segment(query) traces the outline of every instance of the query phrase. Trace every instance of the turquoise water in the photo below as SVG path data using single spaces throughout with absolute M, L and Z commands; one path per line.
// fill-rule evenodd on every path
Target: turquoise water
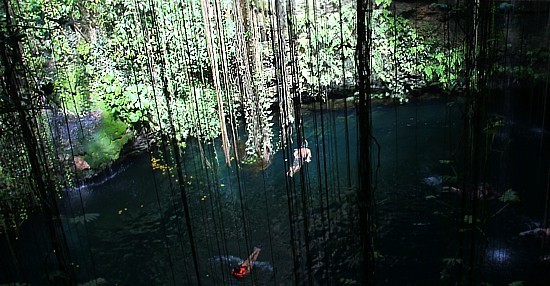
M 357 177 L 357 136 L 355 111 L 352 107 L 346 112 L 339 103 L 338 107 L 311 105 L 303 107 L 303 132 L 313 153 L 313 160 L 291 179 L 284 175 L 290 164 L 291 150 L 277 149 L 272 164 L 264 168 L 248 165 L 226 167 L 218 142 L 202 145 L 204 153 L 201 157 L 197 142 L 190 142 L 184 156 L 185 191 L 187 195 L 200 276 L 196 277 L 177 177 L 151 167 L 151 157 L 147 153 L 126 161 L 111 175 L 96 183 L 69 191 L 62 201 L 62 210 L 75 271 L 81 283 L 92 281 L 91 285 L 172 285 L 196 285 L 199 278 L 202 285 L 259 285 L 345 285 L 361 279 L 357 207 L 355 193 Z M 381 148 L 373 152 L 376 167 L 376 226 L 375 249 L 378 255 L 375 277 L 379 285 L 434 285 L 458 281 L 459 267 L 446 265 L 449 261 L 460 258 L 470 263 L 470 232 L 460 232 L 462 216 L 460 196 L 441 192 L 453 169 L 439 160 L 462 160 L 462 107 L 460 100 L 452 98 L 434 99 L 416 99 L 405 105 L 376 104 L 372 111 L 374 134 Z M 548 280 L 548 265 L 539 261 L 539 257 L 547 253 L 547 246 L 538 238 L 517 236 L 520 232 L 543 222 L 547 172 L 550 157 L 546 132 L 539 121 L 530 119 L 520 106 L 512 113 L 507 112 L 506 105 L 493 104 L 486 114 L 504 116 L 506 122 L 494 136 L 482 180 L 490 182 L 500 193 L 510 188 L 518 192 L 522 202 L 508 206 L 482 227 L 487 239 L 477 236 L 475 246 L 476 282 L 486 281 L 499 286 L 521 279 L 536 284 Z M 237 281 L 229 275 L 230 268 L 247 256 L 255 245 L 262 248 L 253 276 Z M 28 236 L 21 243 L 21 249 L 45 233 L 38 221 L 27 230 L 34 238 Z M 505 205 L 496 200 L 484 203 L 480 210 L 492 215 Z M 24 262 L 37 273 L 47 272 L 42 263 Z M 48 247 L 26 248 L 30 257 Z M 45 277 L 35 276 L 33 285 L 45 284 Z M 162 148 L 151 155 L 161 158 Z M 461 239 L 464 251 L 460 253 Z

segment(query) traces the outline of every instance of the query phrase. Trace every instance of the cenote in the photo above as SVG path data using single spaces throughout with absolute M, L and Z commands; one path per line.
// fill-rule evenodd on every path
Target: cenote
M 318 104 L 307 105 L 302 108 L 304 133 L 313 154 L 313 161 L 291 179 L 286 176 L 285 149 L 277 152 L 270 166 L 243 165 L 241 169 L 225 166 L 218 141 L 204 144 L 202 156 L 197 142 L 190 142 L 183 156 L 185 181 L 202 282 L 206 285 L 240 285 L 251 281 L 239 281 L 229 275 L 230 268 L 246 256 L 253 245 L 262 249 L 254 276 L 255 285 L 288 285 L 297 277 L 297 284 L 307 284 L 310 274 L 315 285 L 323 284 L 324 279 L 333 279 L 337 285 L 346 279 L 359 279 L 360 274 L 350 271 L 358 260 L 358 231 L 354 191 L 357 150 L 352 143 L 357 140 L 355 108 L 345 110 L 341 100 L 320 109 Z M 462 219 L 460 195 L 444 192 L 454 169 L 442 161 L 449 160 L 461 145 L 463 98 L 427 96 L 404 104 L 375 104 L 372 110 L 374 135 L 380 146 L 376 179 L 376 226 L 375 248 L 377 252 L 376 274 L 378 283 L 386 285 L 419 285 L 438 284 L 456 271 L 447 263 L 458 256 L 458 235 Z M 93 277 L 101 277 L 94 282 L 110 285 L 179 285 L 180 281 L 195 281 L 177 179 L 160 165 L 151 163 L 163 151 L 159 150 L 130 158 L 93 183 L 65 191 L 60 202 L 67 239 L 80 281 L 89 281 Z M 483 201 L 480 207 L 493 214 L 505 208 L 483 225 L 486 240 L 477 246 L 480 279 L 499 285 L 521 280 L 535 284 L 548 278 L 547 267 L 539 262 L 542 252 L 540 240 L 518 236 L 519 232 L 539 226 L 542 219 L 540 210 L 544 205 L 540 200 L 547 188 L 546 174 L 549 158 L 548 140 L 520 108 L 507 115 L 502 106 L 494 105 L 491 114 L 499 114 L 506 123 L 495 134 L 487 134 L 494 142 L 488 164 L 500 167 L 483 178 L 501 192 L 510 188 L 518 191 L 522 202 L 508 206 L 498 199 Z M 39 273 L 44 273 L 43 263 L 31 260 L 36 252 L 47 252 L 47 243 L 34 245 L 32 241 L 45 233 L 38 217 L 23 228 L 17 251 L 22 259 L 21 264 Z M 308 270 L 303 216 L 307 217 L 312 268 Z M 35 276 L 30 285 L 44 284 L 45 277 Z M 346 166 L 351 167 L 349 180 Z
M 112 0 L 90 1 L 33 0 L 29 1 L 3 1 L 0 10 L 0 79 L 0 285 L 492 285 L 550 285 L 549 213 L 550 193 L 549 4 L 543 1 L 370 1 L 328 0 L 144 1 Z

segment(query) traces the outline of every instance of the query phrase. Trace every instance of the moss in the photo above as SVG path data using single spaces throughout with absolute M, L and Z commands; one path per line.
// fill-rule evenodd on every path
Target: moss
M 116 120 L 112 115 L 105 112 L 100 124 L 98 125 L 96 130 L 86 142 L 84 142 L 84 158 L 93 170 L 101 170 L 109 166 L 113 162 L 118 159 L 121 151 L 124 146 L 132 137 L 131 133 L 128 132 L 128 127 L 126 123 Z

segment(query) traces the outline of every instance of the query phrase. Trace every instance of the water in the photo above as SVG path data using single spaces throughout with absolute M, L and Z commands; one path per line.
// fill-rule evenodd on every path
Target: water
M 244 164 L 241 170 L 225 167 L 218 142 L 202 145 L 204 153 L 201 157 L 197 143 L 191 142 L 184 155 L 184 185 L 188 200 L 193 234 L 202 285 L 276 285 L 306 284 L 310 278 L 314 285 L 323 285 L 330 281 L 334 285 L 352 284 L 361 278 L 355 188 L 357 177 L 357 139 L 355 109 L 348 109 L 346 136 L 345 110 L 338 108 L 319 110 L 318 106 L 308 106 L 303 109 L 303 130 L 313 154 L 313 160 L 291 179 L 284 175 L 290 164 L 291 150 L 278 150 L 268 168 Z M 372 153 L 380 166 L 376 173 L 376 207 L 377 235 L 374 246 L 378 254 L 376 279 L 380 285 L 428 285 L 443 284 L 456 279 L 458 268 L 450 265 L 460 257 L 461 200 L 459 195 L 442 192 L 443 186 L 452 184 L 453 167 L 441 160 L 460 160 L 462 147 L 462 107 L 459 100 L 451 98 L 435 99 L 418 99 L 404 105 L 375 105 L 372 111 L 374 134 L 381 147 L 379 155 Z M 92 281 L 89 285 L 166 285 L 196 285 L 197 281 L 181 196 L 174 171 L 153 170 L 149 153 L 128 160 L 117 174 L 108 180 L 66 192 L 61 205 L 75 271 L 81 283 Z M 502 285 L 521 280 L 537 285 L 542 281 L 549 282 L 548 266 L 538 259 L 549 252 L 540 238 L 518 237 L 518 233 L 543 222 L 547 170 L 550 157 L 546 132 L 536 121 L 525 120 L 525 113 L 507 114 L 505 106 L 493 105 L 489 113 L 503 115 L 508 122 L 495 135 L 483 179 L 489 182 L 501 193 L 510 188 L 518 192 L 522 202 L 508 206 L 482 226 L 488 242 L 478 242 L 475 262 L 479 271 L 477 280 Z M 262 247 L 254 276 L 240 281 L 229 276 L 230 269 L 248 256 L 254 246 Z M 485 203 L 479 210 L 490 215 L 505 206 L 496 200 Z M 44 235 L 45 231 L 33 223 L 23 231 Z M 29 277 L 35 285 L 45 284 L 45 277 Z M 45 244 L 33 253 L 47 253 Z M 32 244 L 33 239 L 27 238 L 19 247 Z M 46 269 L 36 265 L 34 272 L 45 273 Z M 162 148 L 151 156 L 162 158 Z M 462 236 L 468 241 L 471 231 Z M 158 164 L 174 166 L 162 160 Z

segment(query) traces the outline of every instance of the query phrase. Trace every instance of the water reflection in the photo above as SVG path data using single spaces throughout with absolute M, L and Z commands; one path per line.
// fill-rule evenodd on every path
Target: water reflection
M 316 109 L 304 111 L 304 129 L 313 153 L 313 161 L 291 179 L 284 175 L 288 168 L 282 149 L 275 154 L 271 165 L 263 170 L 244 164 L 240 170 L 225 168 L 221 162 L 215 171 L 203 167 L 198 150 L 190 143 L 185 155 L 186 169 L 185 187 L 188 194 L 193 228 L 197 242 L 202 285 L 251 285 L 306 284 L 310 278 L 317 283 L 359 280 L 360 257 L 359 252 L 355 188 L 349 185 L 345 165 L 356 166 L 357 150 L 355 144 L 349 143 L 351 163 L 342 152 L 346 143 L 343 125 L 344 112 L 336 110 L 322 116 Z M 444 195 L 440 189 L 453 177 L 449 165 L 440 163 L 460 147 L 461 112 L 454 104 L 452 109 L 443 99 L 420 102 L 413 101 L 403 106 L 376 106 L 373 111 L 374 133 L 381 145 L 380 159 L 381 165 L 377 175 L 377 274 L 385 285 L 405 285 L 413 281 L 426 285 L 442 283 L 439 271 L 446 261 L 455 261 L 458 245 L 457 232 L 461 221 L 460 196 Z M 81 266 L 79 274 L 85 282 L 103 276 L 110 284 L 131 285 L 179 285 L 180 280 L 192 284 L 196 281 L 176 179 L 158 170 L 151 170 L 150 157 L 142 156 L 137 158 L 125 169 L 111 179 L 81 190 L 85 194 L 83 205 L 76 194 L 71 200 L 66 212 L 72 230 L 71 245 L 75 258 Z M 518 148 L 507 147 L 511 159 L 500 156 L 498 164 L 506 164 L 517 176 L 500 180 L 496 175 L 487 179 L 501 190 L 512 187 L 518 191 L 522 201 L 540 197 L 541 186 L 532 181 L 534 164 L 525 165 L 518 170 L 516 158 L 523 160 L 540 160 L 543 167 L 548 165 L 548 153 L 540 154 L 538 148 L 527 148 L 520 128 L 506 130 L 506 135 Z M 526 241 L 513 240 L 507 244 L 491 245 L 486 250 L 482 270 L 496 284 L 522 278 L 525 273 L 540 275 L 539 269 L 520 266 L 538 260 L 539 256 Z M 231 267 L 240 261 L 242 256 L 254 243 L 264 245 L 254 280 L 237 281 L 230 276 Z M 514 207 L 509 207 L 497 217 L 509 226 L 505 229 L 488 229 L 489 241 L 513 239 L 532 215 L 528 213 L 519 216 Z M 349 111 L 350 143 L 357 140 L 354 111 Z M 321 120 L 326 120 L 326 126 L 337 123 L 322 134 L 315 129 Z M 504 205 L 495 199 L 486 208 L 494 212 Z M 210 162 L 216 162 L 217 154 L 206 154 Z M 496 274 L 507 271 L 506 279 Z
M 508 249 L 502 248 L 489 248 L 487 251 L 487 256 L 490 262 L 502 264 L 509 262 L 510 262 L 511 257 L 510 252 Z

